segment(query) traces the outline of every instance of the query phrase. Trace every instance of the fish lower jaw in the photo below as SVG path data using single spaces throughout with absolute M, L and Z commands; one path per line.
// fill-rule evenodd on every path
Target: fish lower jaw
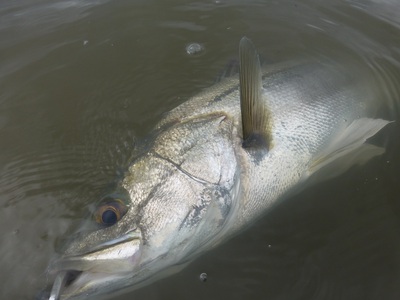
M 115 273 L 95 272 L 89 271 L 69 270 L 61 271 L 57 276 L 55 282 L 59 281 L 61 282 L 58 287 L 56 283 L 55 283 L 52 290 L 50 295 L 49 300 L 70 300 L 87 299 L 88 295 L 92 295 L 96 294 L 96 290 L 101 289 L 99 288 L 121 278 L 126 278 L 131 273 Z

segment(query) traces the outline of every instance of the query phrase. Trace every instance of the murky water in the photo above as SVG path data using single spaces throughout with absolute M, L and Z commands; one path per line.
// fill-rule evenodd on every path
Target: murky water
M 1 299 L 32 299 L 46 283 L 45 270 L 50 257 L 54 254 L 67 230 L 83 216 L 88 205 L 105 193 L 127 166 L 140 140 L 160 118 L 162 114 L 213 83 L 229 61 L 237 57 L 238 42 L 244 34 L 253 40 L 265 61 L 272 62 L 301 57 L 321 57 L 344 58 L 362 63 L 373 72 L 382 89 L 383 108 L 379 117 L 399 121 L 400 45 L 400 5 L 394 1 L 343 1 L 336 3 L 317 1 L 106 1 L 100 0 L 66 1 L 15 1 L 0 3 L 0 228 L 2 240 L 0 247 L 1 276 L 0 289 Z M 339 299 L 400 299 L 400 159 L 399 122 L 394 122 L 383 130 L 375 141 L 386 145 L 387 153 L 362 167 L 354 168 L 339 178 L 318 185 L 283 203 L 246 231 L 217 249 L 205 254 L 179 273 L 116 299 Z M 198 279 L 203 271 L 209 275 L 206 284 Z M 199 44 L 196 51 L 187 51 L 192 42 Z

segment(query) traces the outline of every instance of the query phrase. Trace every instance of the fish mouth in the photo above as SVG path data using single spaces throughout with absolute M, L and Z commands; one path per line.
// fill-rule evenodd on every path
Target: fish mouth
M 121 278 L 125 277 L 130 273 L 122 273 L 112 274 L 99 272 L 95 272 L 71 270 L 67 270 L 65 271 L 61 271 L 57 274 L 48 298 L 45 299 L 48 300 L 85 299 L 89 296 L 94 296 L 98 287 L 108 285 L 112 282 Z
M 60 297 L 61 291 L 63 288 L 67 288 L 81 275 L 83 271 L 70 270 L 68 271 L 63 271 L 58 274 L 55 280 L 52 288 L 50 293 L 49 300 L 58 300 Z
M 71 299 L 78 299 L 88 294 L 91 294 L 101 286 L 108 285 L 122 278 L 132 276 L 132 273 L 139 264 L 139 260 L 141 252 L 141 240 L 136 233 L 130 233 L 111 241 L 100 244 L 93 248 L 93 250 L 84 254 L 74 256 L 70 255 L 61 258 L 54 262 L 51 273 L 55 274 L 55 277 L 48 300 Z

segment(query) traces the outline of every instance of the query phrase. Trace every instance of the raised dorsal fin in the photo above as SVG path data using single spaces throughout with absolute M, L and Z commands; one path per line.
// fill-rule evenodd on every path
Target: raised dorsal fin
M 259 57 L 252 42 L 247 37 L 243 37 L 240 42 L 239 50 L 240 64 L 240 99 L 242 120 L 243 138 L 243 148 L 263 148 L 268 150 L 271 146 L 271 137 L 269 132 L 270 126 L 270 114 L 262 98 L 262 77 Z

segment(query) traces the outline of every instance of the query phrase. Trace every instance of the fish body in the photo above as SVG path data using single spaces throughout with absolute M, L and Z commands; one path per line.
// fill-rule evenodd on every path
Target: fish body
M 136 288 L 166 274 L 175 267 L 183 265 L 202 253 L 218 245 L 253 222 L 279 201 L 294 193 L 315 178 L 332 176 L 357 163 L 362 163 L 371 157 L 382 153 L 384 149 L 364 143 L 389 122 L 371 118 L 376 110 L 378 97 L 377 89 L 341 66 L 325 62 L 313 62 L 285 63 L 261 69 L 257 55 L 250 41 L 244 38 L 241 43 L 240 76 L 231 76 L 200 93 L 166 114 L 150 134 L 148 145 L 141 155 L 134 161 L 113 194 L 105 196 L 98 205 L 90 221 L 91 225 L 74 236 L 64 253 L 49 267 L 57 276 L 49 299 L 77 299 L 113 295 L 118 292 Z

